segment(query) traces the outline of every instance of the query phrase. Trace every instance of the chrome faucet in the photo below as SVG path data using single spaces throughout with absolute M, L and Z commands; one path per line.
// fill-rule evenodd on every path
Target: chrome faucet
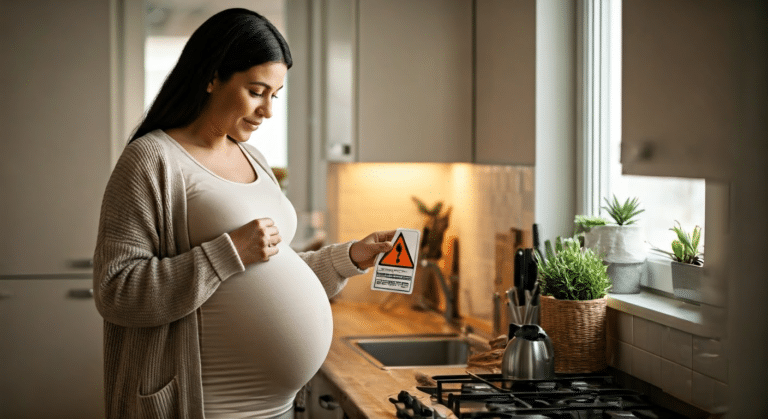
M 451 275 L 450 284 L 449 284 L 438 265 L 430 259 L 422 259 L 419 263 L 423 268 L 431 270 L 437 278 L 443 291 L 446 302 L 446 306 L 444 312 L 442 313 L 447 323 L 454 325 L 458 323 L 461 317 L 458 312 L 458 302 L 457 298 L 459 293 L 458 284 L 458 275 Z

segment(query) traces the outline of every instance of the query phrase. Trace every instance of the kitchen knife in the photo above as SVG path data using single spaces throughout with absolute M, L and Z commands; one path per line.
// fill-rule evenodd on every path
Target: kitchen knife
M 525 260 L 526 264 L 525 275 L 525 289 L 528 290 L 533 291 L 535 285 L 537 281 L 538 268 L 535 257 L 534 253 L 534 249 L 525 249 Z M 535 295 L 531 303 L 536 306 L 538 303 L 538 299 Z
M 451 268 L 451 275 L 459 275 L 459 245 L 458 238 L 455 238 L 451 241 L 453 242 L 453 246 L 452 252 L 453 256 Z
M 526 269 L 525 264 L 525 253 L 522 249 L 518 249 L 515 254 L 514 267 L 514 284 L 515 288 L 521 291 L 524 289 Z M 518 292 L 518 298 L 517 305 L 522 306 L 524 305 L 524 296 L 522 292 Z
M 533 249 L 529 248 L 525 248 L 523 251 L 523 262 L 524 260 L 523 268 L 523 272 L 521 276 L 522 280 L 522 288 L 525 290 L 531 290 L 533 286 L 532 279 L 530 275 L 531 271 L 531 266 L 533 262 Z

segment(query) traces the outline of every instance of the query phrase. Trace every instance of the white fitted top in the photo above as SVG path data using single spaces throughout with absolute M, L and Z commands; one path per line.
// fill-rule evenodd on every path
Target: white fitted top
M 332 335 L 332 313 L 326 292 L 313 271 L 289 246 L 296 230 L 297 220 L 294 207 L 260 165 L 240 146 L 257 174 L 257 180 L 248 184 L 233 182 L 220 177 L 200 164 L 174 140 L 185 181 L 190 245 L 196 246 L 237 228 L 255 219 L 268 217 L 274 220 L 282 238 L 278 253 L 266 262 L 260 262 L 247 266 L 245 271 L 226 279 L 202 307 L 201 357 L 205 418 L 275 417 L 289 410 L 298 391 L 319 369 L 329 351 Z

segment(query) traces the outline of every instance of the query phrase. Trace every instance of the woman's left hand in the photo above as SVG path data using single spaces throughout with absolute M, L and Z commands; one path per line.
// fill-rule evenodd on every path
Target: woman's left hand
M 395 230 L 379 232 L 372 233 L 361 240 L 353 244 L 350 248 L 350 258 L 356 266 L 363 270 L 369 268 L 374 265 L 376 257 L 379 253 L 386 252 L 392 249 L 392 243 L 390 243 L 394 236 Z

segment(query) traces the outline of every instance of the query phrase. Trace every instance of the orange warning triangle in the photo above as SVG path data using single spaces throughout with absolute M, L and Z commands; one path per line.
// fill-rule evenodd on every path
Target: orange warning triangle
M 387 266 L 410 268 L 414 268 L 414 264 L 410 256 L 410 253 L 403 237 L 402 232 L 395 242 L 393 249 L 383 256 L 379 264 Z

